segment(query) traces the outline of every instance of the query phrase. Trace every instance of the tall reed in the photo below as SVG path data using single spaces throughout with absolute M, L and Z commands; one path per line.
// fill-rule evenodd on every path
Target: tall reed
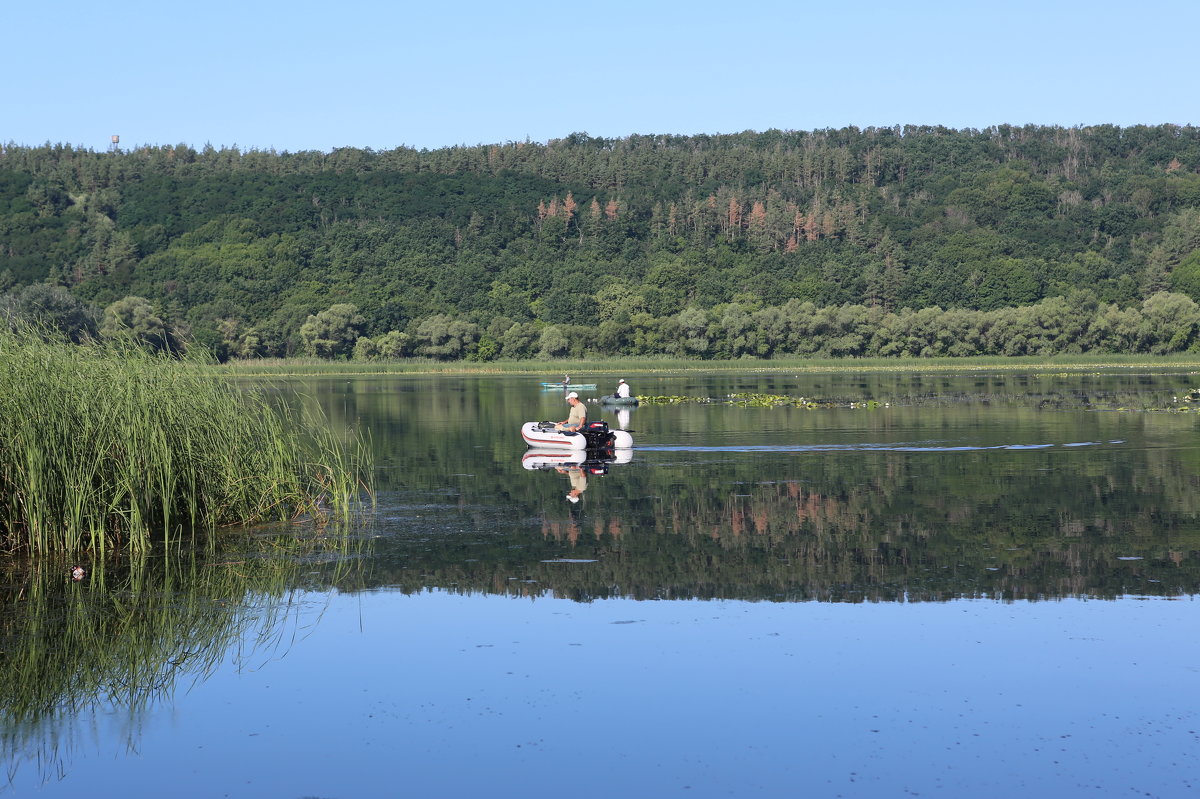
M 269 407 L 262 395 L 240 389 L 192 364 L 132 348 L 45 341 L 36 333 L 0 331 L 0 548 L 37 551 L 104 550 L 118 545 L 141 549 L 157 538 L 167 540 L 224 525 L 287 518 L 303 514 L 347 511 L 357 499 L 365 471 L 363 446 L 344 445 L 318 420 L 294 417 L 284 409 Z

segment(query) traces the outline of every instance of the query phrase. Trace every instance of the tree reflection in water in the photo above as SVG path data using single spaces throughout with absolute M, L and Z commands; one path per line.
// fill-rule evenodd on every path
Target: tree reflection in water
M 1020 599 L 1192 594 L 1200 588 L 1200 453 L 1189 445 L 1200 416 L 1165 410 L 1187 375 L 827 375 L 663 378 L 646 393 L 719 397 L 746 390 L 822 398 L 830 408 L 748 408 L 713 402 L 638 408 L 634 459 L 592 479 L 579 507 L 564 504 L 562 476 L 533 474 L 515 467 L 529 456 L 513 433 L 531 409 L 498 401 L 521 392 L 516 378 L 433 379 L 409 393 L 380 391 L 369 382 L 345 385 L 332 403 L 373 422 L 372 435 L 395 464 L 381 479 L 390 509 L 369 580 L 413 592 L 431 584 L 451 590 L 549 594 L 580 599 L 617 596 L 857 601 L 934 601 L 965 597 Z M 577 570 L 546 568 L 540 561 L 565 556 L 597 561 Z M 450 418 L 458 414 L 489 419 L 480 429 L 465 430 Z M 848 407 L 855 397 L 876 403 L 872 409 Z

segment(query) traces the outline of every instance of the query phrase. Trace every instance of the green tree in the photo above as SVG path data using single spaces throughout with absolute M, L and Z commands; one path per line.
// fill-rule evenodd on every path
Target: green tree
M 708 353 L 711 345 L 709 314 L 702 309 L 695 307 L 688 307 L 677 314 L 679 332 L 683 335 L 680 343 L 682 350 L 680 354 L 703 356 Z
M 412 348 L 411 337 L 406 333 L 393 330 L 378 338 L 375 342 L 379 357 L 393 360 L 403 358 L 411 354 Z
M 1160 292 L 1146 299 L 1142 305 L 1143 324 L 1142 333 L 1142 345 L 1155 355 L 1186 350 L 1197 341 L 1197 330 L 1200 325 L 1200 307 L 1189 297 L 1179 294 Z
M 371 339 L 365 336 L 360 336 L 355 343 L 353 354 L 353 360 L 358 361 L 367 361 L 375 359 L 379 354 L 379 349 L 375 342 Z
M 10 326 L 22 323 L 55 331 L 78 343 L 96 337 L 99 330 L 97 322 L 99 314 L 95 307 L 78 299 L 68 290 L 60 286 L 37 282 L 0 298 L 0 315 L 8 321 Z
M 539 326 L 535 323 L 525 323 L 517 322 L 509 326 L 502 334 L 500 340 L 502 356 L 509 359 L 520 359 L 532 357 L 535 353 L 540 334 Z
M 416 327 L 414 337 L 416 354 L 441 360 L 451 360 L 466 357 L 472 353 L 481 334 L 477 325 L 443 314 L 436 314 L 421 321 Z
M 111 341 L 127 341 L 152 350 L 168 352 L 179 352 L 183 350 L 182 343 L 176 333 L 147 299 L 130 295 L 105 307 L 99 333 L 103 339 Z
M 337 303 L 326 310 L 309 316 L 300 329 L 300 334 L 306 353 L 324 358 L 344 357 L 350 355 L 365 323 L 365 319 L 359 314 L 356 306 L 348 303 Z
M 1170 274 L 1170 285 L 1173 292 L 1184 294 L 1196 301 L 1200 301 L 1200 248 L 1181 261 Z
M 538 339 L 538 357 L 543 359 L 567 356 L 570 351 L 571 343 L 561 325 L 549 325 L 542 329 Z

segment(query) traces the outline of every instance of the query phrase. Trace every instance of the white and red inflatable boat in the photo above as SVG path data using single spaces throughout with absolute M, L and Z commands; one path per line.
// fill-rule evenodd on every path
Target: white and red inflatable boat
M 610 430 L 607 423 L 602 421 L 586 422 L 582 432 L 560 432 L 555 430 L 553 422 L 527 422 L 522 425 L 521 434 L 528 446 L 541 449 L 548 448 L 574 450 L 606 450 L 629 449 L 633 447 L 632 437 L 626 430 Z

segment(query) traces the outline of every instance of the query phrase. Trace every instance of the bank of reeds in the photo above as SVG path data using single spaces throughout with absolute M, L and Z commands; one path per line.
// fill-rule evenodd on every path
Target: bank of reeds
M 41 336 L 3 331 L 0 340 L 0 546 L 9 550 L 48 551 L 103 550 L 116 546 L 143 548 L 156 539 L 169 540 L 220 526 L 348 510 L 360 495 L 363 449 L 343 445 L 318 421 L 290 418 L 285 410 L 269 407 L 261 396 L 238 388 L 194 365 L 129 347 L 86 346 L 43 340 Z
M 565 373 L 584 383 L 599 375 L 622 376 L 668 374 L 691 372 L 754 374 L 788 372 L 792 374 L 866 372 L 890 373 L 999 372 L 1086 372 L 1135 370 L 1171 372 L 1178 371 L 1195 372 L 1200 366 L 1197 352 L 1166 355 L 1132 354 L 1064 354 L 1049 356 L 898 357 L 854 357 L 828 358 L 792 356 L 722 360 L 656 355 L 562 359 L 471 361 L 439 361 L 417 357 L 394 360 L 332 360 L 307 357 L 236 360 L 210 367 L 214 373 L 240 377 L 335 377 L 433 374 L 462 375 L 467 374 L 538 375 L 540 379 L 558 380 Z

